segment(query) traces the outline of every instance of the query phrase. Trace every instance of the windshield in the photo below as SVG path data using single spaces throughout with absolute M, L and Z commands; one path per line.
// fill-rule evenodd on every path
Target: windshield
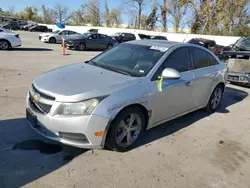
M 112 36 L 120 36 L 122 34 L 118 32 L 118 33 L 113 34 Z
M 61 30 L 57 30 L 52 33 L 57 34 L 60 32 L 60 31 Z
M 167 48 L 158 47 L 154 46 L 146 46 L 131 44 L 125 44 L 125 43 L 117 46 L 101 54 L 90 61 L 89 64 L 93 64 L 92 65 L 101 67 L 106 69 L 135 77 L 141 77 L 146 76 L 159 60 L 164 54 L 167 50 Z
M 250 37 L 243 37 L 241 38 L 236 42 L 232 48 L 232 50 L 237 51 L 250 51 Z

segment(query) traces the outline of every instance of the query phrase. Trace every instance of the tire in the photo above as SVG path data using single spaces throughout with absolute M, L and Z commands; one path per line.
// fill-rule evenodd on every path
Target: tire
M 56 42 L 56 38 L 52 37 L 49 39 L 49 43 L 51 43 L 55 44 Z
M 139 139 L 141 137 L 142 133 L 145 129 L 145 123 L 146 123 L 144 114 L 143 113 L 138 107 L 130 107 L 120 112 L 112 123 L 108 133 L 107 136 L 106 142 L 106 146 L 112 150 L 120 152 L 125 152 L 131 149 Z M 133 116 L 134 121 L 129 122 Z M 134 124 L 136 123 L 137 125 Z
M 114 46 L 112 44 L 108 44 L 107 49 L 110 49 Z
M 11 48 L 11 43 L 10 45 L 9 41 L 5 40 L 0 40 L 0 50 L 7 50 Z
M 81 43 L 78 45 L 78 50 L 83 51 L 87 50 L 86 49 L 86 48 L 85 44 Z
M 206 111 L 212 113 L 216 111 L 220 104 L 222 99 L 223 93 L 223 87 L 219 85 L 214 89 L 214 90 L 211 95 L 208 103 L 206 107 L 205 108 Z

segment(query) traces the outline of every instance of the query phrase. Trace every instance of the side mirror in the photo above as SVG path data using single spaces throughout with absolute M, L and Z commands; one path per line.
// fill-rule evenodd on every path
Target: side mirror
M 179 79 L 181 77 L 180 73 L 176 70 L 171 68 L 165 68 L 162 73 L 163 80 L 164 79 Z

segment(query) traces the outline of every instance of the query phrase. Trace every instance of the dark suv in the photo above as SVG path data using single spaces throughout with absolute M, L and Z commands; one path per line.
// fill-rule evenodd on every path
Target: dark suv
M 135 40 L 136 38 L 136 36 L 134 34 L 128 33 L 116 33 L 113 35 L 111 36 L 114 37 L 119 43 Z
M 33 26 L 27 29 L 31 32 L 35 31 L 42 32 L 48 32 L 49 30 L 47 26 L 38 25 L 34 25 L 36 26 Z
M 221 50 L 222 52 L 223 46 L 219 45 L 218 46 L 214 40 L 212 40 L 201 38 L 194 38 L 189 41 L 187 42 L 189 43 L 199 45 L 204 47 L 208 49 L 214 53 L 216 55 L 220 54 Z
M 10 22 L 2 26 L 3 28 L 11 30 L 16 30 L 20 29 L 20 25 L 16 22 Z

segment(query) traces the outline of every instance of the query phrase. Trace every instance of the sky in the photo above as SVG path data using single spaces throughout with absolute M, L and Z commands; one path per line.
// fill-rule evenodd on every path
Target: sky
M 53 8 L 56 4 L 60 4 L 66 6 L 68 6 L 70 12 L 78 9 L 80 6 L 81 5 L 87 2 L 89 0 L 0 0 L 0 7 L 4 10 L 8 10 L 9 8 L 14 6 L 16 12 L 20 12 L 21 11 L 26 7 L 28 6 L 40 8 L 43 4 L 44 5 L 49 8 Z M 121 1 L 123 0 L 108 0 L 109 9 L 110 9 L 122 6 L 121 5 Z M 145 6 L 143 12 L 144 13 L 147 15 L 149 15 L 151 11 L 151 3 Z M 104 11 L 104 4 L 105 0 L 100 0 L 100 3 L 101 11 Z M 122 18 L 123 22 L 127 24 L 128 20 L 127 16 L 123 15 Z M 169 24 L 168 22 L 168 27 L 173 24 Z M 151 1 L 152 3 L 152 0 L 149 0 L 149 2 Z M 157 26 L 159 24 L 158 22 Z

